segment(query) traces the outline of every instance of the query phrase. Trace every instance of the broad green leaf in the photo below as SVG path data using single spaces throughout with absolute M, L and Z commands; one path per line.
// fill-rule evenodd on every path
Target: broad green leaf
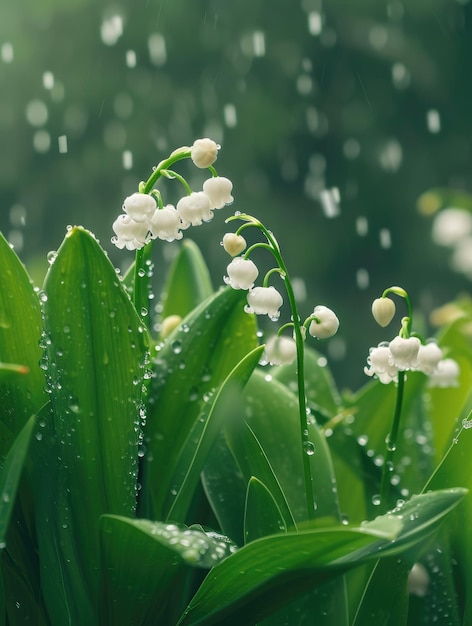
M 47 422 L 43 436 L 42 474 L 39 478 L 38 517 L 40 548 L 48 607 L 57 623 L 79 620 L 94 623 L 94 606 L 98 592 L 98 520 L 103 513 L 133 515 L 136 507 L 137 467 L 143 370 L 146 338 L 138 316 L 107 257 L 93 236 L 82 228 L 75 227 L 69 231 L 45 280 L 47 299 L 44 306 L 47 343 L 47 383 L 51 392 L 51 416 L 44 416 Z
M 162 318 L 172 315 L 177 315 L 183 318 L 202 302 L 213 294 L 210 274 L 204 259 L 197 245 L 191 239 L 184 239 L 181 248 L 170 269 L 164 291 Z
M 42 356 L 42 351 L 39 345 L 41 334 L 41 311 L 39 298 L 23 265 L 1 233 L 0 235 L 0 361 L 4 363 L 19 363 L 29 371 L 28 376 L 0 377 L 0 418 L 11 434 L 8 440 L 3 441 L 0 453 L 5 455 L 9 448 L 13 439 L 32 414 L 36 414 L 47 399 L 44 389 L 44 373 L 38 365 Z
M 276 505 L 276 509 L 271 509 L 275 514 L 274 524 L 278 522 L 281 514 L 283 526 L 293 528 L 297 526 L 285 494 L 265 452 L 263 447 L 251 428 L 247 423 L 237 423 L 234 413 L 227 422 L 226 434 L 229 446 L 238 465 L 248 484 L 254 478 L 259 479 L 261 483 L 267 485 Z
M 251 352 L 237 364 L 222 384 L 214 399 L 205 403 L 203 410 L 190 433 L 180 456 L 175 466 L 172 485 L 169 496 L 169 501 L 164 504 L 169 511 L 167 517 L 171 520 L 180 521 L 184 519 L 193 496 L 205 461 L 216 438 L 233 406 L 238 402 L 243 388 L 259 361 L 263 350 L 262 345 Z
M 145 440 L 146 452 L 143 459 L 141 482 L 140 516 L 155 519 L 166 519 L 168 512 L 167 500 L 171 489 L 174 473 L 192 430 L 212 392 L 219 387 L 229 373 L 257 344 L 254 318 L 245 313 L 243 308 L 245 293 L 226 287 L 204 302 L 185 318 L 182 324 L 167 338 L 158 351 L 153 363 L 154 373 L 150 389 L 150 403 L 145 430 Z
M 13 444 L 6 457 L 0 472 L 0 550 L 5 547 L 6 534 L 10 518 L 26 456 L 29 446 L 33 429 L 35 424 L 35 419 L 33 415 L 25 424 L 15 439 Z
M 269 490 L 261 481 L 252 476 L 248 484 L 246 498 L 245 508 L 244 529 L 245 543 L 248 543 L 261 537 L 287 530 L 282 514 L 277 504 L 276 500 Z
M 269 462 L 286 497 L 296 523 L 306 521 L 306 500 L 303 477 L 303 455 L 308 453 L 302 449 L 298 400 L 286 387 L 260 370 L 254 373 L 244 391 L 244 402 L 239 413 L 239 420 L 233 419 L 230 427 L 235 429 L 238 423 L 247 424 L 253 432 Z M 308 437 L 313 445 L 314 453 L 309 455 L 313 479 L 313 496 L 316 507 L 316 517 L 338 519 L 339 514 L 333 469 L 329 451 L 325 438 L 313 420 L 308 419 Z M 275 494 L 269 482 L 263 477 L 251 472 L 247 478 L 254 474 Z M 250 470 L 251 456 L 246 459 Z
M 355 566 L 370 560 L 402 554 L 417 543 L 425 540 L 434 533 L 447 514 L 458 504 L 465 494 L 464 490 L 456 489 L 416 496 L 399 509 L 357 528 L 342 526 L 269 536 L 250 543 L 212 569 L 192 600 L 179 622 L 179 626 L 219 624 L 229 620 L 233 623 L 254 624 L 293 598 Z
M 104 515 L 100 522 L 101 586 L 100 595 L 100 624 L 112 624 L 116 626 L 142 626 L 168 622 L 163 619 L 169 601 L 176 587 L 181 596 L 183 591 L 180 582 L 186 570 L 196 567 L 209 568 L 233 552 L 235 547 L 222 537 L 180 525 L 114 516 Z

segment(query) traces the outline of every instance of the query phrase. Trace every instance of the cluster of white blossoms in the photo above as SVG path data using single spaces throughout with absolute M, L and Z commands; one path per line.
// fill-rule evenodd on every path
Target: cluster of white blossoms
M 244 237 L 235 233 L 227 233 L 223 238 L 222 244 L 227 253 L 234 257 L 227 267 L 227 276 L 224 276 L 224 282 L 236 290 L 247 290 L 247 304 L 244 309 L 247 313 L 259 315 L 266 315 L 273 321 L 277 321 L 280 316 L 280 309 L 283 303 L 283 298 L 280 292 L 273 286 L 263 286 L 255 286 L 255 282 L 259 275 L 259 270 L 253 261 L 243 256 L 236 256 L 245 250 L 247 245 Z M 339 320 L 333 311 L 325 306 L 320 305 L 315 307 L 313 313 L 305 322 L 303 330 L 303 336 L 308 325 L 308 333 L 314 337 L 322 339 L 330 337 L 336 333 L 339 326 Z M 295 360 L 297 354 L 296 341 L 290 337 L 276 335 L 270 338 L 266 343 L 263 361 L 276 365 L 289 364 Z
M 424 344 L 415 336 L 404 337 L 399 335 L 389 342 L 382 342 L 376 347 L 370 348 L 367 360 L 368 366 L 364 368 L 365 375 L 374 376 L 382 383 L 398 382 L 398 371 L 420 371 L 429 376 L 429 386 L 448 387 L 458 385 L 459 366 L 455 360 L 448 358 L 444 358 L 443 352 L 436 342 L 431 340 Z M 375 300 L 372 306 L 372 312 L 375 319 L 381 326 L 388 326 L 395 313 L 395 305 L 389 298 L 384 297 Z
M 160 207 L 160 197 L 155 193 L 135 193 L 125 199 L 123 206 L 124 213 L 119 216 L 113 224 L 114 236 L 111 241 L 120 249 L 137 250 L 141 248 L 154 238 L 169 241 L 181 239 L 183 235 L 181 231 L 186 229 L 190 226 L 197 226 L 212 219 L 214 210 L 222 208 L 233 201 L 231 181 L 225 177 L 213 176 L 204 182 L 202 191 L 191 192 L 179 200 L 176 206 L 169 204 Z M 209 168 L 217 158 L 218 146 L 213 140 L 205 138 L 196 140 L 189 151 L 189 155 L 195 165 L 200 168 Z

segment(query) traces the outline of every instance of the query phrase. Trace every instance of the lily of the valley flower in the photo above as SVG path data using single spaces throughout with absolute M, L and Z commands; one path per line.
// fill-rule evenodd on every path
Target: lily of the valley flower
M 458 376 L 459 378 L 460 370 L 458 363 L 452 358 L 448 358 L 440 360 L 435 369 L 429 377 L 429 387 L 454 387 L 459 385 Z
M 192 192 L 191 194 L 180 199 L 177 205 L 177 210 L 182 220 L 182 228 L 185 229 L 191 225 L 193 226 L 202 224 L 203 221 L 207 222 L 211 220 L 213 216 L 213 214 L 210 208 L 210 202 L 208 196 L 203 192 Z
M 208 197 L 210 201 L 210 205 L 212 209 L 220 209 L 227 205 L 232 203 L 234 199 L 231 194 L 233 186 L 232 182 L 228 178 L 216 176 L 206 180 L 203 184 L 203 191 Z
M 390 363 L 399 370 L 404 371 L 417 368 L 418 366 L 418 353 L 421 343 L 417 337 L 404 338 L 397 335 L 389 344 L 391 355 Z
M 121 214 L 114 222 L 112 226 L 115 235 L 112 239 L 112 243 L 120 249 L 136 250 L 142 248 L 147 242 L 147 237 L 149 230 L 148 225 L 144 222 L 138 222 L 134 220 L 127 214 Z
M 443 352 L 436 343 L 433 341 L 424 345 L 420 345 L 417 357 L 418 365 L 417 369 L 429 375 L 433 373 L 443 356 Z
M 191 149 L 191 159 L 198 168 L 207 168 L 213 164 L 216 160 L 219 147 L 214 141 L 208 138 L 203 138 L 195 141 Z
M 158 238 L 162 240 L 172 241 L 181 239 L 183 235 L 181 231 L 182 223 L 179 214 L 173 205 L 167 205 L 160 209 L 156 209 L 149 222 L 149 228 L 152 240 Z
M 384 297 L 375 299 L 372 304 L 372 313 L 375 320 L 380 326 L 385 327 L 391 322 L 395 313 L 395 303 L 390 298 Z
M 125 198 L 123 205 L 123 210 L 136 222 L 147 222 L 153 214 L 156 208 L 156 202 L 150 195 L 137 192 Z
M 234 289 L 240 289 L 247 290 L 252 288 L 259 273 L 258 269 L 254 262 L 248 259 L 244 259 L 243 257 L 235 257 L 227 267 L 228 276 L 224 276 L 224 281 Z
M 326 306 L 319 305 L 315 307 L 312 315 L 315 319 L 311 320 L 308 330 L 311 336 L 323 339 L 333 336 L 337 331 L 339 327 L 339 320 L 334 312 Z
M 250 313 L 254 313 L 259 315 L 263 315 L 267 314 L 272 321 L 277 321 L 280 315 L 279 310 L 283 303 L 283 299 L 281 295 L 272 285 L 268 287 L 255 287 L 248 292 L 247 299 L 248 304 L 244 308 L 245 312 Z
M 273 336 L 266 342 L 263 360 L 268 362 L 273 365 L 291 364 L 295 360 L 297 353 L 296 343 L 294 339 L 286 336 Z
M 387 344 L 381 344 L 376 347 L 370 349 L 367 361 L 369 367 L 364 367 L 364 373 L 369 376 L 376 376 L 384 385 L 398 380 L 398 371 L 397 367 L 391 364 L 391 353 Z
M 223 237 L 222 244 L 226 252 L 232 257 L 236 256 L 245 250 L 247 246 L 246 240 L 240 235 L 233 233 L 226 233 Z

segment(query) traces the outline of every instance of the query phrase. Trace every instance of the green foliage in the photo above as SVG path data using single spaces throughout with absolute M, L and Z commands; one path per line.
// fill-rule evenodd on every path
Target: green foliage
M 145 325 L 130 297 L 135 287 L 130 272 L 122 280 L 93 235 L 79 226 L 70 229 L 52 262 L 41 291 L 34 289 L 23 266 L 6 242 L 1 239 L 2 271 L 0 275 L 0 391 L 1 409 L 0 524 L 1 568 L 0 625 L 32 622 L 45 626 L 68 624 L 178 625 L 235 623 L 275 626 L 281 623 L 328 626 L 411 625 L 432 623 L 433 604 L 447 596 L 453 626 L 465 626 L 470 616 L 472 549 L 467 529 L 472 522 L 469 421 L 458 431 L 471 403 L 472 355 L 469 311 L 440 334 L 440 343 L 462 366 L 457 388 L 429 389 L 424 374 L 409 371 L 405 392 L 403 436 L 399 440 L 390 511 L 378 507 L 382 457 L 395 403 L 395 386 L 373 381 L 355 393 L 340 394 L 324 358 L 308 346 L 305 351 L 306 434 L 300 432 L 299 378 L 296 366 L 259 367 L 265 347 L 259 345 L 255 317 L 244 312 L 245 291 L 225 287 L 213 293 L 201 252 L 192 242 L 182 245 L 159 300 L 164 303 L 162 321 L 177 314 L 179 323 L 169 335 L 158 336 Z M 419 562 L 426 568 L 431 590 L 421 599 L 407 594 L 411 567 Z

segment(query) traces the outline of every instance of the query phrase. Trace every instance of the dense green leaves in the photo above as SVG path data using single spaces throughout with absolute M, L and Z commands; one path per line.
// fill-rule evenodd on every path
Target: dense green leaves
M 93 620 L 94 606 L 98 591 L 98 520 L 102 513 L 133 515 L 136 505 L 138 447 L 146 335 L 134 308 L 118 279 L 115 270 L 91 234 L 80 228 L 73 228 L 67 235 L 46 278 L 45 327 L 47 382 L 51 395 L 51 415 L 45 417 L 43 471 L 38 484 L 40 553 L 45 576 L 45 593 L 55 621 Z
M 176 490 L 174 473 L 197 421 L 213 393 L 239 361 L 257 345 L 254 320 L 243 311 L 244 294 L 226 287 L 205 301 L 183 320 L 182 324 L 159 346 L 154 365 L 155 375 L 151 382 L 149 407 L 145 433 L 146 453 L 143 460 L 142 476 L 143 494 L 140 512 L 143 516 L 153 519 L 166 519 L 172 506 L 172 490 Z
M 235 623 L 253 624 L 276 609 L 283 603 L 309 589 L 324 582 L 365 561 L 400 554 L 432 535 L 446 515 L 458 504 L 465 494 L 464 490 L 450 490 L 415 497 L 401 509 L 380 518 L 359 528 L 339 526 L 266 537 L 250 543 L 217 566 L 211 571 L 194 597 L 179 624 L 187 626 L 219 624 L 230 618 Z

